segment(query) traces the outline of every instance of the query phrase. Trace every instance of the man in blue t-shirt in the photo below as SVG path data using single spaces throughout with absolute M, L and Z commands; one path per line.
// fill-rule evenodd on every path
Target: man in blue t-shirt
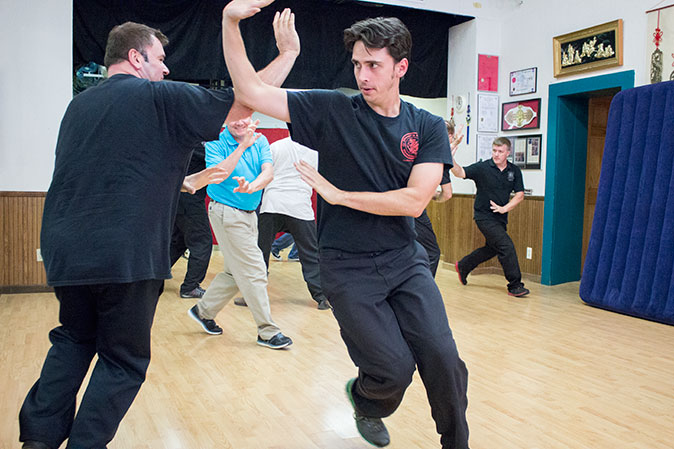
M 215 317 L 238 291 L 242 293 L 257 325 L 257 344 L 274 349 L 279 349 L 292 345 L 292 340 L 283 334 L 272 319 L 267 291 L 267 272 L 262 253 L 258 245 L 258 230 L 256 210 L 260 203 L 262 191 L 273 178 L 272 156 L 267 138 L 260 136 L 251 146 L 245 133 L 252 122 L 250 117 L 227 123 L 218 140 L 205 143 L 207 167 L 215 166 L 232 155 L 239 160 L 230 177 L 221 183 L 208 185 L 207 192 L 212 200 L 209 204 L 209 219 L 224 258 L 224 269 L 216 275 L 205 294 L 189 312 L 190 316 L 199 323 L 208 334 L 222 335 L 222 330 L 214 321 Z
M 223 16 L 223 35 L 225 58 L 238 98 L 253 109 L 291 123 L 293 140 L 319 152 L 319 173 L 304 161 L 296 165 L 302 176 L 318 193 L 318 229 L 322 288 L 331 304 L 350 356 L 359 369 L 358 378 L 348 381 L 346 390 L 353 407 L 358 432 L 371 444 L 381 447 L 388 445 L 391 440 L 382 419 L 397 409 L 417 367 L 424 383 L 443 448 L 464 449 L 468 447 L 468 427 L 465 416 L 466 407 L 467 371 L 459 356 L 448 322 L 443 299 L 432 277 L 425 251 L 415 240 L 413 217 L 421 214 L 441 181 L 443 165 L 451 163 L 448 138 L 442 119 L 401 100 L 399 85 L 409 66 L 411 36 L 402 22 L 393 18 L 368 19 L 354 24 L 344 32 L 344 40 L 351 57 L 360 95 L 349 97 L 337 91 L 312 91 L 292 92 L 270 86 L 259 79 L 247 59 L 238 25 L 240 20 L 255 14 L 264 1 L 234 0 L 226 6 Z
M 451 170 L 454 175 L 460 178 L 472 179 L 476 185 L 476 194 L 474 204 L 474 220 L 486 241 L 485 246 L 479 248 L 455 263 L 455 269 L 462 284 L 466 286 L 468 274 L 480 264 L 496 256 L 501 264 L 508 283 L 508 292 L 510 296 L 520 297 L 529 294 L 521 280 L 521 274 L 514 244 L 507 233 L 508 212 L 514 209 L 525 197 L 521 169 L 507 160 L 511 150 L 510 139 L 499 137 L 494 140 L 492 147 L 492 158 L 486 161 L 481 161 L 464 168 L 455 162 Z M 510 198 L 511 192 L 515 192 L 514 196 Z

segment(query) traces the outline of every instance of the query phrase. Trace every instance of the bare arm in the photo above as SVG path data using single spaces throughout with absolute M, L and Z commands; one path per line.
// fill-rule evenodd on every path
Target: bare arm
M 249 182 L 243 177 L 233 177 L 240 185 L 232 191 L 242 193 L 252 193 L 264 189 L 273 179 L 273 168 L 272 164 L 267 162 L 262 165 L 260 174 L 253 181 Z
M 246 55 L 245 49 L 239 28 L 240 20 L 250 17 L 260 11 L 261 8 L 271 3 L 271 0 L 233 0 L 224 8 L 222 21 L 223 33 L 223 48 L 225 59 L 234 87 L 237 98 L 244 104 L 257 111 L 283 121 L 290 122 L 286 91 L 282 89 L 264 83 L 255 72 Z M 289 13 L 289 22 L 294 27 L 294 15 Z
M 508 212 L 514 209 L 524 198 L 524 193 L 525 192 L 521 191 L 516 193 L 506 205 L 502 206 L 497 205 L 494 201 L 490 201 L 490 207 L 493 212 L 503 214 Z
M 288 8 L 281 13 L 276 12 L 273 22 L 274 33 L 277 47 L 279 51 L 279 55 L 268 65 L 263 69 L 257 73 L 261 81 L 275 87 L 280 87 L 283 83 L 290 72 L 296 59 L 300 52 L 300 41 L 294 25 L 294 17 Z M 226 122 L 235 121 L 250 116 L 254 111 L 239 100 L 237 95 L 234 103 L 225 121 Z
M 461 166 L 457 163 L 455 159 L 453 159 L 453 167 L 451 168 L 451 172 L 456 176 L 461 179 L 465 179 L 466 176 L 465 171 L 462 166 Z
M 257 73 L 262 82 L 277 87 L 281 86 L 290 72 L 300 52 L 300 41 L 294 25 L 294 16 L 287 7 L 282 13 L 276 12 L 273 22 L 274 33 L 277 47 L 279 51 L 279 55 L 266 67 Z
M 393 216 L 419 216 L 428 204 L 442 176 L 442 163 L 424 163 L 415 165 L 412 170 L 406 187 L 385 192 L 350 192 L 339 189 L 329 182 L 305 161 L 301 161 L 295 165 L 303 180 L 316 190 L 319 195 L 330 204 L 335 204 L 378 215 Z
M 191 194 L 195 194 L 197 190 L 198 190 L 209 184 L 217 184 L 225 180 L 230 175 L 231 171 L 229 171 L 225 168 L 217 166 L 217 165 L 185 177 L 181 189 L 182 192 L 187 192 Z

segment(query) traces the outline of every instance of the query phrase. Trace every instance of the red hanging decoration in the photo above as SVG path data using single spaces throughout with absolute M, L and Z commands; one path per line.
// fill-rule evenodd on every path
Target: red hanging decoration
M 653 42 L 655 43 L 657 49 L 658 47 L 659 49 L 659 45 L 662 40 L 663 33 L 661 29 L 659 27 L 660 16 L 660 12 L 658 9 L 658 19 L 657 26 L 654 33 L 653 34 L 654 38 Z

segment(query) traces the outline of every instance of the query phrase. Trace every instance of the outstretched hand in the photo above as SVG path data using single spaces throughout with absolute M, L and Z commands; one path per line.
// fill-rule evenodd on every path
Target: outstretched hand
M 198 190 L 209 184 L 217 184 L 222 182 L 231 174 L 226 170 L 217 166 L 214 166 L 188 176 L 184 178 L 183 184 L 181 188 L 181 191 L 193 194 Z
M 328 181 L 321 175 L 318 172 L 315 168 L 305 161 L 302 160 L 293 164 L 300 174 L 302 180 L 312 187 L 324 200 L 330 204 L 337 204 L 340 199 L 343 192 Z
M 223 11 L 223 19 L 228 19 L 234 21 L 239 21 L 251 17 L 259 12 L 264 7 L 272 3 L 275 0 L 231 0 L 226 6 Z
M 250 183 L 243 177 L 240 177 L 236 176 L 232 178 L 237 181 L 239 185 L 233 189 L 233 192 L 243 193 L 247 193 L 249 194 L 254 193 L 254 191 L 251 187 Z
M 295 16 L 288 7 L 281 12 L 282 13 L 276 12 L 273 23 L 274 34 L 278 50 L 280 54 L 287 53 L 294 54 L 296 57 L 300 52 L 300 40 L 295 28 Z

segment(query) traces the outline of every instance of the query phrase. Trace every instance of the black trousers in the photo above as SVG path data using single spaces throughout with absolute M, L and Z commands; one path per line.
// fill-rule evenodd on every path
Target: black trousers
M 415 218 L 415 228 L 417 235 L 416 241 L 422 245 L 428 256 L 431 272 L 434 278 L 435 277 L 439 264 L 441 253 L 432 225 L 431 221 L 427 214 L 426 209 L 419 217 Z
M 143 383 L 150 360 L 150 333 L 158 298 L 163 289 L 163 280 L 147 280 L 130 283 L 56 287 L 55 292 L 60 304 L 60 325 L 50 332 L 51 347 L 47 354 L 40 376 L 27 395 L 19 415 L 20 441 L 33 440 L 42 442 L 56 449 L 68 438 L 68 449 L 103 449 L 113 438 L 120 423 Z M 98 358 L 76 415 L 76 396 L 95 354 Z
M 373 253 L 351 253 L 327 249 L 320 251 L 321 278 L 326 295 L 330 301 L 350 356 L 359 370 L 353 393 L 355 405 L 360 415 L 372 417 L 387 417 L 397 409 L 417 367 L 424 385 L 443 448 L 464 449 L 468 447 L 468 427 L 465 415 L 467 404 L 467 370 L 459 355 L 448 322 L 444 302 L 428 268 L 428 260 L 422 247 L 415 242 L 404 248 Z
M 497 256 L 508 282 L 508 290 L 523 286 L 520 269 L 516 252 L 513 242 L 507 233 L 507 224 L 494 220 L 477 220 L 476 223 L 479 229 L 484 236 L 486 241 L 485 246 L 477 249 L 459 261 L 460 268 L 467 274 L 480 264 L 496 256 Z
M 293 235 L 298 253 L 304 280 L 313 299 L 318 303 L 325 298 L 321 285 L 317 240 L 316 224 L 314 220 L 302 220 L 284 214 L 268 213 L 261 213 L 258 217 L 258 245 L 263 253 L 263 257 L 268 269 L 270 252 L 276 233 L 281 232 L 287 232 Z
M 188 293 L 200 286 L 207 273 L 212 251 L 213 242 L 210 225 L 206 208 L 204 198 L 181 192 L 173 232 L 171 246 L 171 262 L 173 266 L 188 249 L 191 251 L 184 280 L 180 288 L 180 293 Z

